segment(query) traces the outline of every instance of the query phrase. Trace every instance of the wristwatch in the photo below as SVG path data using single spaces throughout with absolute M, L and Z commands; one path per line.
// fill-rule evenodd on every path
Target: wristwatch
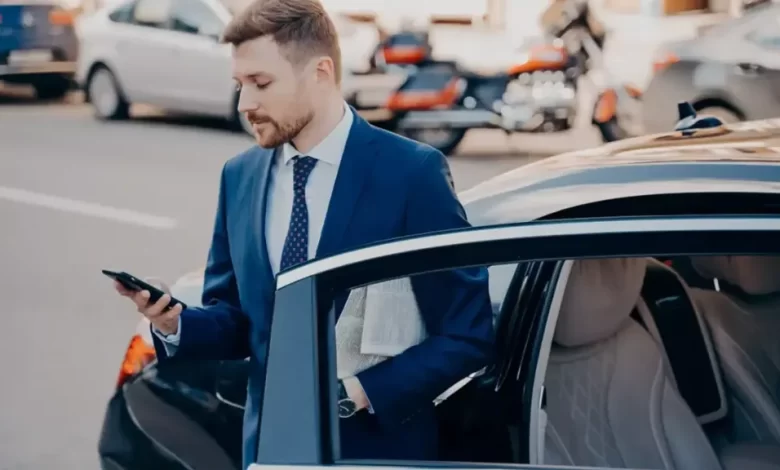
M 356 404 L 348 395 L 345 387 L 342 380 L 338 380 L 338 410 L 339 418 L 349 418 L 353 416 L 357 412 L 357 408 Z

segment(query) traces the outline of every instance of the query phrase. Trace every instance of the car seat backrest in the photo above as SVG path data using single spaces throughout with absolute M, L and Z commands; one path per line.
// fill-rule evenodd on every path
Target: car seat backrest
M 725 380 L 730 396 L 733 419 L 731 439 L 737 441 L 755 441 L 773 443 L 780 443 L 780 340 L 780 298 L 777 294 L 780 289 L 780 258 L 760 256 L 710 256 L 692 258 L 692 264 L 702 276 L 718 280 L 722 291 L 692 289 L 692 295 L 698 308 L 708 325 L 724 372 Z
M 666 357 L 678 391 L 697 417 L 700 424 L 707 424 L 720 420 L 728 415 L 728 403 L 720 367 L 706 324 L 697 309 L 692 299 L 690 290 L 683 279 L 672 269 L 655 259 L 648 259 L 648 264 L 635 317 L 646 326 L 659 343 Z
M 715 278 L 737 287 L 748 295 L 758 296 L 772 294 L 780 292 L 780 257 L 768 256 L 704 256 L 700 257 L 692 257 L 692 263 L 697 272 L 702 276 L 710 279 Z
M 721 465 L 703 430 L 669 378 L 671 374 L 658 343 L 631 315 L 639 301 L 647 264 L 644 258 L 579 260 L 573 263 L 560 309 L 545 380 L 547 399 L 546 447 L 569 465 L 606 467 L 701 470 L 720 469 Z

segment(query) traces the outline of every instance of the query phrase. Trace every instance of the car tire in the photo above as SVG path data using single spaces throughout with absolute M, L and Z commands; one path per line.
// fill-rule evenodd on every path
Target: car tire
M 712 106 L 706 107 L 696 111 L 699 116 L 707 115 L 715 117 L 721 120 L 725 124 L 731 124 L 739 122 L 743 120 L 738 114 L 732 111 L 727 108 L 718 106 Z
M 35 90 L 37 98 L 41 100 L 58 100 L 63 98 L 67 94 L 71 87 L 71 81 L 68 77 L 56 76 L 51 76 L 38 80 L 32 84 Z
M 108 68 L 100 66 L 90 76 L 86 88 L 87 97 L 93 108 L 96 117 L 101 120 L 117 120 L 129 118 L 129 104 L 126 100 L 113 73 Z

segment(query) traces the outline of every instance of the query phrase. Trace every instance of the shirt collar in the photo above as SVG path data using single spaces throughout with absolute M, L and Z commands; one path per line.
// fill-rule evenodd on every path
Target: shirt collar
M 333 165 L 337 165 L 340 163 L 349 135 L 354 118 L 351 110 L 345 101 L 344 106 L 344 114 L 341 120 L 333 130 L 317 145 L 310 151 L 307 155 L 320 161 Z M 285 143 L 282 147 L 282 153 L 283 161 L 286 166 L 293 158 L 302 154 L 289 143 Z

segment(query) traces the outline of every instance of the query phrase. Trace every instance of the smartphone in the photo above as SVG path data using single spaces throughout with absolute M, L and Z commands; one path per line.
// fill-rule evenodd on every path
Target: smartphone
M 165 293 L 164 291 L 143 281 L 135 276 L 125 272 L 116 272 L 103 269 L 102 273 L 118 282 L 127 289 L 138 292 L 139 291 L 146 290 L 150 292 L 150 302 L 153 303 L 157 302 Z M 175 298 L 171 297 L 171 300 L 166 310 L 178 304 L 181 304 L 183 309 L 187 308 L 186 304 Z

